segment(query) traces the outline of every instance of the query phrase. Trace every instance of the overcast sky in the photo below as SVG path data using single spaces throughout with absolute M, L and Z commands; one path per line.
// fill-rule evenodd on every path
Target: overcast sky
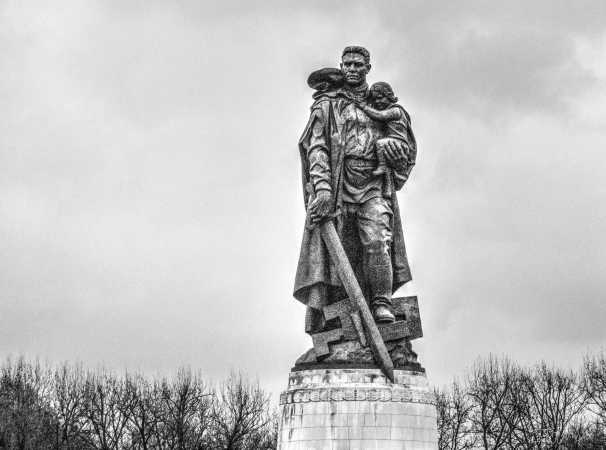
M 389 81 L 411 117 L 420 148 L 417 165 L 400 198 L 413 279 L 400 293 L 418 295 L 425 337 L 414 344 L 432 382 L 442 384 L 463 373 L 479 354 L 505 353 L 526 364 L 543 359 L 571 367 L 579 366 L 583 353 L 599 349 L 606 340 L 606 8 L 604 0 L 477 2 L 397 1 L 387 2 L 69 1 L 47 2 L 0 0 L 0 357 L 22 353 L 48 361 L 81 360 L 88 365 L 166 373 L 180 365 L 189 365 L 216 379 L 237 368 L 257 377 L 274 395 L 286 385 L 288 372 L 297 357 L 312 345 L 304 330 L 304 307 L 291 297 L 304 219 L 297 142 L 307 120 L 312 94 L 304 81 L 311 70 L 337 64 L 344 45 L 363 45 L 370 49 L 373 67 L 368 81 Z

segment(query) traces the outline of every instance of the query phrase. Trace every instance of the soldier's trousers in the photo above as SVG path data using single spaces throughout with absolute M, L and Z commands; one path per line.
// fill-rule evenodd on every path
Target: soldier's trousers
M 341 235 L 347 238 L 342 239 L 346 253 L 354 268 L 357 277 L 369 297 L 370 304 L 374 308 L 380 305 L 391 307 L 391 301 L 393 282 L 393 274 L 391 258 L 392 228 L 393 211 L 388 201 L 382 197 L 375 197 L 361 204 L 343 203 Z

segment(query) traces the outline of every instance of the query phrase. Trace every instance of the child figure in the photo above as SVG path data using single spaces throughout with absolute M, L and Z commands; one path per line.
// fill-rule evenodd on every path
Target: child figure
M 388 174 L 388 168 L 385 159 L 386 144 L 390 138 L 402 141 L 408 145 L 408 139 L 409 117 L 407 112 L 401 106 L 397 104 L 398 99 L 395 95 L 390 85 L 385 82 L 378 82 L 371 85 L 369 98 L 371 106 L 365 103 L 358 103 L 358 106 L 372 119 L 385 123 L 387 131 L 386 136 L 376 141 L 377 162 L 377 167 L 373 172 L 374 175 Z

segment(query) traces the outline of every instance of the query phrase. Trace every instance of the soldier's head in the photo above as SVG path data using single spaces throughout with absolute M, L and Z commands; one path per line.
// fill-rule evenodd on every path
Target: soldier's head
M 376 82 L 371 86 L 370 91 L 370 100 L 374 107 L 381 110 L 386 108 L 393 104 L 397 103 L 398 99 L 395 95 L 392 88 L 388 83 L 384 82 Z
M 367 74 L 371 68 L 369 51 L 363 47 L 357 46 L 349 46 L 344 49 L 342 53 L 341 70 L 343 71 L 345 84 L 352 87 L 355 87 L 365 83 Z

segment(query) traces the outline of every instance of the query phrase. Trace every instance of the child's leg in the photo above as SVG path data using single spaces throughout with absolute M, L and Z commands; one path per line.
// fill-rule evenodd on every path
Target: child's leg
M 380 175 L 386 173 L 387 167 L 385 157 L 385 139 L 378 139 L 375 144 L 376 153 L 377 157 L 377 168 L 373 171 L 373 175 Z

